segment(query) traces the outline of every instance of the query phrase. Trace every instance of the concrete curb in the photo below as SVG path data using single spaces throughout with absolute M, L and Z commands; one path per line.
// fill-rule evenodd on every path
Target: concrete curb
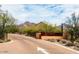
M 2 43 L 0 44 L 10 44 L 14 42 L 12 39 L 10 42 Z
M 71 51 L 79 54 L 79 51 L 75 50 L 65 46 L 61 45 L 57 43 L 51 43 L 56 45 L 59 46 L 60 46 L 67 49 Z
M 79 54 L 79 51 L 73 49 L 62 45 L 58 43 L 52 42 L 52 43 L 48 41 L 45 41 L 48 43 L 59 46 L 69 50 L 78 54 Z

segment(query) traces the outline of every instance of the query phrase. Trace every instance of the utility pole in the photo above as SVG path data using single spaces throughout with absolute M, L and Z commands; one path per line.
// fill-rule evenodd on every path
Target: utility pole
M 63 25 L 65 24 L 61 24 L 61 30 L 63 36 Z

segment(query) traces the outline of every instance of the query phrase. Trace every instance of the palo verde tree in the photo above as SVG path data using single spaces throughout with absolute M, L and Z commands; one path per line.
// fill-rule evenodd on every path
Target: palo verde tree
M 10 24 L 10 27 L 13 23 L 14 25 L 14 18 L 7 12 L 9 11 L 0 11 L 0 39 L 4 40 L 7 39 L 8 29 L 7 31 L 7 26 L 9 26 Z
M 69 35 L 69 39 L 74 45 L 74 43 L 79 37 L 79 15 L 77 15 L 74 13 L 70 16 L 72 17 L 68 17 L 66 23 L 67 27 L 67 31 Z

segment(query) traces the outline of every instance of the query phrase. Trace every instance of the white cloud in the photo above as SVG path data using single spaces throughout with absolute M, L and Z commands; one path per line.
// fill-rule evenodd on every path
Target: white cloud
M 79 13 L 79 5 L 71 5 L 67 4 L 69 5 L 2 5 L 1 9 L 6 10 L 8 10 L 10 14 L 11 13 L 18 21 L 18 23 L 23 23 L 25 21 L 38 22 L 46 20 L 47 21 L 50 23 L 54 23 L 58 24 L 62 23 L 65 19 L 66 17 L 70 16 L 71 13 L 75 12 Z
M 23 19 L 23 15 L 21 18 L 22 13 L 23 14 L 26 14 L 24 9 L 24 5 L 2 5 L 1 9 L 3 10 L 7 10 L 10 14 L 18 20 L 19 20 Z M 25 16 L 26 15 L 24 15 L 24 16 Z

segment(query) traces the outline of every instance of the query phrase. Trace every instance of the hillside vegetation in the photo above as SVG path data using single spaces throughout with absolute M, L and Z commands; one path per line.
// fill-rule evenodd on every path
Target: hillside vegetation
M 57 25 L 54 26 L 50 24 L 44 23 L 46 22 L 41 22 L 36 24 L 34 23 L 26 22 L 23 24 L 19 25 L 19 33 L 23 34 L 30 35 L 34 36 L 36 33 L 41 32 L 47 32 L 60 33 L 61 32 L 61 28 L 56 26 Z

